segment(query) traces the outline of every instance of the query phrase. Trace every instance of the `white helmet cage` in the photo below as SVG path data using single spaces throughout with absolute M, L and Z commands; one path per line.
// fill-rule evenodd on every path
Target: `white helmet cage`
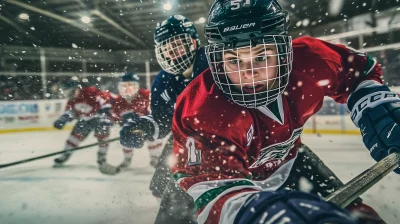
M 181 74 L 187 70 L 192 64 L 194 60 L 195 56 L 196 47 L 194 43 L 196 41 L 188 34 L 178 34 L 180 35 L 173 36 L 163 41 L 155 46 L 155 52 L 157 60 L 162 69 L 168 73 L 176 75 Z
M 234 46 L 228 46 L 224 43 L 210 43 L 206 49 L 206 53 L 214 81 L 227 97 L 234 102 L 242 106 L 249 108 L 254 108 L 266 105 L 276 100 L 283 92 L 288 84 L 290 75 L 292 68 L 293 55 L 292 46 L 292 40 L 290 36 L 286 35 L 266 35 L 262 38 L 256 39 L 251 38 L 240 42 L 236 42 Z M 241 59 L 238 51 L 245 48 L 250 49 L 250 58 L 243 58 L 251 61 L 251 66 L 247 66 L 241 65 Z M 227 51 L 231 54 L 236 51 L 236 65 L 232 66 L 232 60 L 225 60 L 224 56 Z M 228 76 L 235 72 L 239 77 L 240 83 L 232 83 Z M 272 75 L 268 73 L 268 68 L 276 67 L 277 73 L 274 78 L 268 78 Z M 257 54 L 252 50 L 261 45 L 264 46 L 264 54 Z M 243 79 L 243 74 L 251 70 L 252 77 L 249 82 Z M 267 49 L 271 48 L 272 44 L 276 49 L 277 54 L 267 54 Z M 277 64 L 268 64 L 268 58 L 277 57 Z M 267 89 L 263 88 L 262 91 L 256 91 L 257 87 L 262 83 L 266 83 Z M 265 74 L 265 78 L 254 80 L 254 77 L 260 74 Z M 252 88 L 253 92 L 243 91 L 244 86 Z M 230 65 L 230 71 L 227 71 L 226 66 Z M 236 68 L 232 71 L 232 67 Z
M 119 82 L 118 87 L 119 94 L 125 99 L 129 101 L 130 101 L 135 97 L 139 90 L 139 83 L 134 81 L 125 81 L 123 82 Z

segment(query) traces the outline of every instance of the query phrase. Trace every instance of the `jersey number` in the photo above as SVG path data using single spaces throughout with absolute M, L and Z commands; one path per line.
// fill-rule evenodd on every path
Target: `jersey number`
M 189 166 L 200 165 L 201 163 L 201 150 L 196 149 L 195 146 L 195 142 L 193 138 L 189 137 L 187 138 L 186 147 L 188 151 L 188 164 Z
M 230 1 L 231 3 L 231 10 L 237 10 L 241 8 L 243 6 L 243 7 L 247 6 L 251 4 L 251 0 L 232 0 Z M 241 3 L 243 2 L 244 1 L 246 2 L 242 5 Z

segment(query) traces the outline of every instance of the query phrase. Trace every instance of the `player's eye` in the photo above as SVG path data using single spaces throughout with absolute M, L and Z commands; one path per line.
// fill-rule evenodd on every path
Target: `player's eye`
M 267 58 L 267 56 L 265 55 L 258 55 L 260 56 L 256 56 L 255 59 L 256 62 L 261 62 L 266 60 Z
M 232 64 L 236 64 L 240 63 L 240 60 L 236 58 L 235 58 L 231 57 L 233 58 L 228 58 L 227 62 L 228 60 L 228 63 Z

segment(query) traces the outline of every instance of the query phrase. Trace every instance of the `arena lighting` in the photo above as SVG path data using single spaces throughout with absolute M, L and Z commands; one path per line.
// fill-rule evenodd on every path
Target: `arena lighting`
M 91 21 L 90 17 L 86 16 L 82 16 L 84 17 L 81 17 L 81 21 L 86 24 L 90 23 Z
M 171 10 L 172 8 L 172 4 L 170 2 L 166 2 L 163 6 L 163 9 L 167 11 Z
M 29 19 L 29 15 L 25 13 L 21 13 L 20 15 L 19 13 L 19 18 L 22 20 L 28 20 Z

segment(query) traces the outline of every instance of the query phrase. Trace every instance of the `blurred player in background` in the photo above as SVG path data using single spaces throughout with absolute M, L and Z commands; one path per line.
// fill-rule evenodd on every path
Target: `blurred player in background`
M 118 84 L 119 95 L 117 96 L 111 94 L 110 100 L 112 108 L 111 113 L 114 121 L 120 124 L 121 126 L 128 125 L 128 122 L 136 119 L 141 116 L 150 115 L 150 91 L 145 89 L 140 88 L 140 80 L 139 76 L 134 73 L 130 72 L 122 75 Z M 147 145 L 150 155 L 150 163 L 153 167 L 156 165 L 162 150 L 163 140 L 161 139 L 156 139 L 152 141 L 146 141 Z M 127 167 L 131 164 L 133 153 L 133 148 L 125 147 L 123 145 L 124 156 L 124 160 L 120 167 L 121 168 Z
M 152 86 L 151 95 L 151 108 L 152 114 L 148 116 L 143 116 L 128 123 L 121 131 L 121 145 L 128 148 L 140 148 L 145 140 L 151 140 L 163 138 L 170 135 L 175 103 L 178 96 L 192 80 L 208 67 L 207 61 L 204 48 L 201 48 L 198 34 L 192 22 L 182 15 L 175 15 L 157 24 L 154 37 L 156 46 L 155 48 L 157 60 L 162 69 L 156 77 Z M 172 152 L 172 137 L 170 137 L 164 148 L 155 172 L 151 182 L 150 189 L 156 197 L 162 197 L 160 209 L 155 223 L 190 223 L 193 219 L 193 212 L 187 212 L 187 207 L 193 207 L 193 200 L 184 192 L 180 189 L 176 187 L 171 175 L 171 165 L 168 161 Z
M 55 166 L 59 166 L 65 163 L 70 157 L 72 153 L 68 150 L 78 147 L 80 143 L 86 139 L 89 134 L 93 131 L 98 141 L 105 141 L 109 136 L 112 123 L 108 115 L 111 105 L 106 103 L 106 95 L 96 87 L 90 84 L 87 80 L 83 79 L 82 81 L 72 80 L 73 89 L 71 98 L 68 100 L 65 111 L 54 123 L 54 127 L 61 130 L 67 123 L 76 119 L 77 121 L 73 128 L 70 136 L 67 140 L 65 146 L 65 153 L 55 159 Z M 97 161 L 99 166 L 107 160 L 105 156 L 109 145 L 107 143 L 99 145 Z

